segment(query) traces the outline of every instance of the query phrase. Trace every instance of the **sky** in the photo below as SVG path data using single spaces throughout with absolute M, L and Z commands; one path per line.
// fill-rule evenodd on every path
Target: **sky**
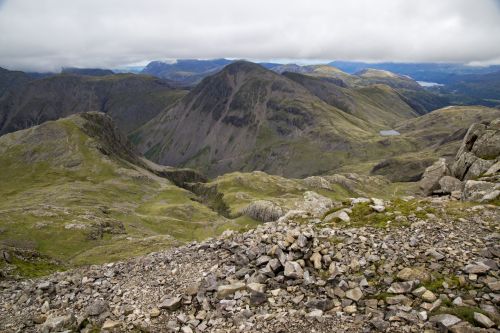
M 111 68 L 145 64 L 149 61 L 183 58 L 227 58 L 269 61 L 312 63 L 340 60 L 415 62 L 460 62 L 478 65 L 500 64 L 500 0 L 231 0 L 0 0 L 0 67 L 36 71 L 56 71 L 65 66 Z

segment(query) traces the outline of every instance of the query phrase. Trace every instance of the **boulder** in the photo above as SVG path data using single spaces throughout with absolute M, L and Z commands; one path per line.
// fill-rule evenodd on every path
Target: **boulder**
M 350 218 L 349 216 L 345 210 L 340 210 L 330 214 L 325 217 L 324 222 L 327 223 L 334 221 L 350 222 Z
M 496 119 L 488 125 L 482 124 L 473 124 L 469 129 L 463 140 L 460 148 L 456 155 L 455 160 L 451 168 L 452 174 L 457 178 L 461 180 L 467 180 L 474 179 L 485 173 L 493 174 L 495 169 L 493 166 L 497 163 L 500 155 L 500 130 L 498 124 L 500 120 Z
M 314 217 L 323 217 L 326 212 L 333 206 L 332 200 L 317 193 L 312 191 L 306 191 L 303 196 L 304 200 L 298 203 L 297 209 L 307 212 Z
M 500 184 L 486 181 L 482 181 L 468 180 L 465 184 L 463 192 L 463 200 L 470 201 L 475 201 L 482 202 L 496 199 L 500 193 Z
M 440 159 L 430 166 L 425 170 L 421 180 L 420 181 L 419 186 L 422 192 L 426 195 L 431 195 L 434 191 L 439 189 L 440 185 L 439 183 L 440 179 L 448 174 L 448 169 L 444 158 L 440 158 Z
M 446 194 L 450 194 L 455 191 L 462 191 L 463 187 L 463 183 L 458 179 L 454 177 L 450 176 L 444 176 L 439 180 L 439 184 L 441 192 L 441 193 Z
M 275 221 L 285 214 L 283 210 L 279 205 L 267 200 L 259 200 L 253 202 L 248 206 L 244 209 L 243 213 L 248 216 L 258 221 L 265 222 Z

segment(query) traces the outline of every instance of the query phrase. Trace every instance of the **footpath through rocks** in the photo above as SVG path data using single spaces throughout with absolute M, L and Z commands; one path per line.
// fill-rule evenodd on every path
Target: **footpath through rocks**
M 122 262 L 80 268 L 35 280 L 0 281 L 0 332 L 128 332 L 378 332 L 498 332 L 500 293 L 499 259 L 500 255 L 499 208 L 491 205 L 466 205 L 448 213 L 448 205 L 454 204 L 444 199 L 413 201 L 433 211 L 402 212 L 390 209 L 393 203 L 375 199 L 356 199 L 347 204 L 336 205 L 309 192 L 302 206 L 279 219 L 244 233 L 225 232 L 221 237 Z M 358 205 L 363 205 L 400 223 L 371 226 L 369 214 L 365 227 L 352 224 Z

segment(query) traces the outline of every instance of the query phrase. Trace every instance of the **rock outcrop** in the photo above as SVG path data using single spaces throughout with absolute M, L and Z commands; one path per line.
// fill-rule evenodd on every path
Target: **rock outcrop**
M 274 221 L 283 216 L 284 212 L 282 208 L 278 205 L 270 201 L 266 200 L 259 200 L 253 202 L 245 208 L 243 213 L 256 220 L 263 222 L 267 222 Z
M 469 201 L 473 201 L 486 202 L 494 200 L 500 197 L 500 118 L 487 124 L 479 123 L 474 124 L 470 127 L 465 136 L 453 163 L 448 167 L 445 160 L 441 159 L 428 168 L 426 170 L 420 182 L 420 188 L 425 195 L 447 195 Z

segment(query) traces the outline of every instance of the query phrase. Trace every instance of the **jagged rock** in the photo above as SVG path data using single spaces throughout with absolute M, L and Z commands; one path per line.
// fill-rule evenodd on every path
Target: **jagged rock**
M 425 170 L 421 180 L 420 181 L 419 186 L 422 191 L 425 195 L 430 195 L 436 190 L 440 188 L 439 182 L 442 177 L 448 175 L 449 171 L 444 158 L 440 158 L 440 159 L 430 166 Z
M 294 278 L 296 279 L 303 278 L 304 272 L 302 268 L 299 263 L 293 261 L 289 261 L 285 263 L 284 270 L 284 275 L 287 277 Z
M 266 200 L 259 200 L 253 202 L 248 206 L 244 209 L 244 214 L 245 214 L 254 219 L 262 222 L 266 222 L 275 221 L 284 215 L 283 209 L 278 205 L 270 201 Z
M 217 288 L 217 294 L 218 298 L 224 298 L 235 293 L 237 291 L 245 289 L 246 286 L 245 283 L 238 282 L 227 285 L 222 285 Z
M 171 298 L 166 298 L 158 307 L 161 309 L 166 309 L 170 311 L 174 311 L 180 308 L 182 300 L 180 297 L 175 297 Z
M 490 328 L 495 326 L 495 324 L 493 321 L 483 314 L 476 312 L 474 312 L 473 316 L 475 321 L 476 321 L 482 326 L 486 328 Z
M 442 194 L 450 194 L 455 191 L 462 191 L 463 187 L 463 183 L 458 179 L 454 177 L 450 176 L 443 176 L 439 181 L 440 190 Z

